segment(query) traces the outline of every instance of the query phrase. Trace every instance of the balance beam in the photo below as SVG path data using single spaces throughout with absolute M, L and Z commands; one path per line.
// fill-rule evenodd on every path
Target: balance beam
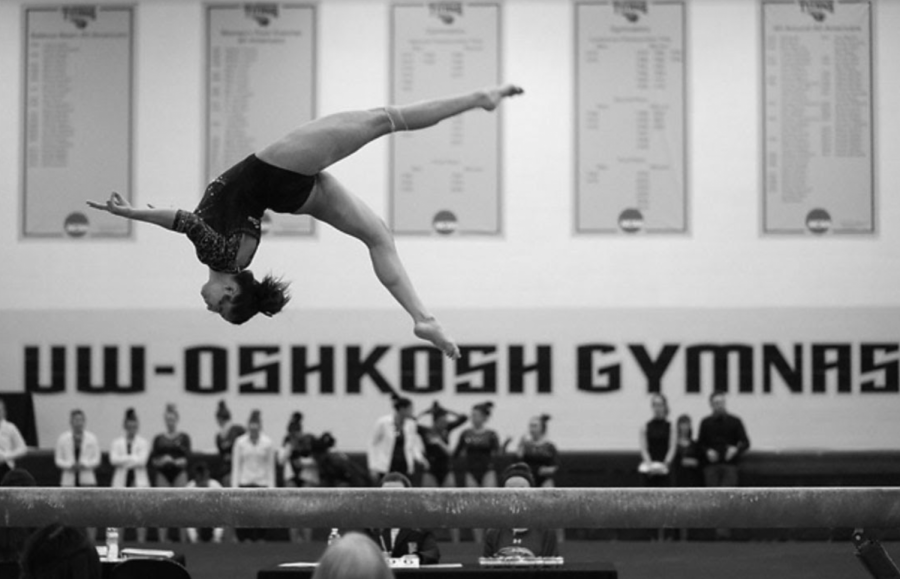
M 900 488 L 866 488 L 774 488 L 658 489 L 636 488 L 479 489 L 378 489 L 234 489 L 212 490 L 181 489 L 43 488 L 0 488 L 0 526 L 33 527 L 59 521 L 72 526 L 165 527 L 210 527 L 214 526 L 283 528 L 296 527 L 326 528 L 401 527 L 454 528 L 523 527 L 566 528 L 833 528 L 837 527 L 900 528 Z

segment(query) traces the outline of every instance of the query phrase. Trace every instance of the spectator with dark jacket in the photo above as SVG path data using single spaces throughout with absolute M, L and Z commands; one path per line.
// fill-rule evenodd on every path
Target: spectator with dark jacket
M 706 487 L 738 487 L 738 465 L 742 456 L 750 447 L 750 442 L 741 419 L 727 412 L 724 392 L 715 392 L 709 397 L 712 413 L 701 421 L 697 442 L 702 457 L 705 461 L 704 473 Z
M 437 564 L 440 560 L 440 551 L 434 535 L 430 530 L 415 528 L 385 528 L 381 529 L 372 529 L 368 532 L 373 539 L 390 558 L 400 558 L 406 556 L 417 556 L 420 564 Z M 393 472 L 384 476 L 381 482 L 382 488 L 412 488 L 411 482 L 404 474 Z

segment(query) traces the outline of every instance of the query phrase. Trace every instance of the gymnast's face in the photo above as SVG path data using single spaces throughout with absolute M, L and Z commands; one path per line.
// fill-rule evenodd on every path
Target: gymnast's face
M 217 313 L 227 320 L 231 308 L 230 304 L 231 300 L 238 292 L 237 286 L 232 282 L 226 282 L 211 279 L 204 284 L 201 288 L 201 295 L 209 311 Z

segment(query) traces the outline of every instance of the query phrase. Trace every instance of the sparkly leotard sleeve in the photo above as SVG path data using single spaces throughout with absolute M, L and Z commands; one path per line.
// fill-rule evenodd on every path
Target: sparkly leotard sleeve
M 195 247 L 199 261 L 214 270 L 227 273 L 238 273 L 241 269 L 237 266 L 236 259 L 242 237 L 242 233 L 238 231 L 228 236 L 222 235 L 216 231 L 195 213 L 177 210 L 173 229 L 180 233 L 185 233 Z

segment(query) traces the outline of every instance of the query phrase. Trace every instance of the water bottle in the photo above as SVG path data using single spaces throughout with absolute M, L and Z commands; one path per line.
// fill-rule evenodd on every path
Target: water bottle
M 114 561 L 119 559 L 119 529 L 114 527 L 109 527 L 106 530 L 107 560 Z
M 327 540 L 327 544 L 330 546 L 331 545 L 338 540 L 341 536 L 338 528 L 332 528 Z

